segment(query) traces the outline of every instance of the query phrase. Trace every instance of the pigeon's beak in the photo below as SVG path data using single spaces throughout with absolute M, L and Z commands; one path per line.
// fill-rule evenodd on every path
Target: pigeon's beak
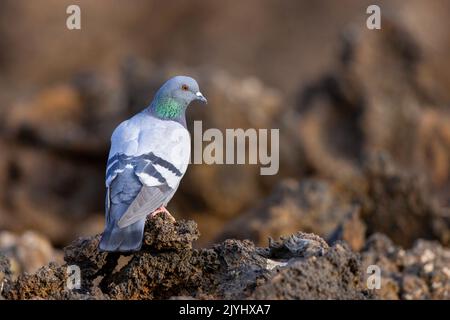
M 206 104 L 207 104 L 207 100 L 203 95 L 202 93 L 198 91 L 196 94 L 196 98 L 197 96 L 196 100 L 198 100 Z

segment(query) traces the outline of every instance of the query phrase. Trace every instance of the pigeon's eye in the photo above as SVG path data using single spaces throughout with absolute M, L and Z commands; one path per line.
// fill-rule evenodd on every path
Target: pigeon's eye
M 185 84 L 183 84 L 181 88 L 182 90 L 186 91 L 190 88 Z

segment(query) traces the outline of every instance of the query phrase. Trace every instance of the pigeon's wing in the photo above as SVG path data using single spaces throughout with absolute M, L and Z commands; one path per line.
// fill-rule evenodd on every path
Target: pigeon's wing
M 132 203 L 118 222 L 119 227 L 125 227 L 145 217 L 159 207 L 166 204 L 173 195 L 178 186 L 180 181 L 184 174 L 182 171 L 173 164 L 161 158 L 151 152 L 143 156 L 134 167 L 135 174 L 139 179 L 142 184 L 142 187 Z
M 121 213 L 119 217 L 113 217 L 119 227 L 124 228 L 142 219 L 147 215 L 162 205 L 167 204 L 177 188 L 187 168 L 190 156 L 190 137 L 186 129 L 179 124 L 171 121 L 163 121 L 152 118 L 151 122 L 140 126 L 139 121 L 135 121 L 135 125 L 142 129 L 137 130 L 124 124 L 125 132 L 121 134 L 118 127 L 118 134 L 113 134 L 111 151 L 107 166 L 106 183 L 108 190 L 107 211 L 112 211 L 109 206 L 128 204 L 125 211 Z
M 132 167 L 126 165 L 121 172 L 116 174 L 116 177 L 112 180 L 107 193 L 107 202 L 106 225 L 99 246 L 100 250 L 105 251 L 138 251 L 142 244 L 142 239 L 145 223 L 145 219 L 137 222 L 124 228 L 120 228 L 117 224 L 120 218 L 126 211 L 142 188 L 142 184 L 136 176 Z

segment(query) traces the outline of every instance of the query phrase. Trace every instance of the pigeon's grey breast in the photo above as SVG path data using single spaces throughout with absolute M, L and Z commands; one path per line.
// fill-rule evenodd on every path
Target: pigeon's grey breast
M 111 148 L 107 166 L 106 177 L 107 197 L 106 214 L 114 213 L 114 217 L 107 217 L 107 220 L 113 219 L 120 228 L 126 227 L 141 219 L 162 205 L 166 205 L 175 192 L 187 168 L 190 157 L 190 138 L 189 133 L 179 122 L 158 119 L 145 112 L 142 112 L 121 124 L 114 132 L 111 139 Z M 121 206 L 122 210 L 111 210 L 111 206 Z

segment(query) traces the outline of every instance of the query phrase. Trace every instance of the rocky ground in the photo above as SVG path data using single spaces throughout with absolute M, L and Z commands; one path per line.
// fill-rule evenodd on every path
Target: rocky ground
M 423 240 L 417 241 L 411 249 L 406 250 L 394 245 L 389 238 L 381 234 L 375 234 L 365 240 L 361 251 L 353 251 L 347 243 L 338 237 L 330 244 L 315 234 L 299 232 L 275 241 L 271 239 L 267 247 L 259 247 L 249 240 L 226 240 L 206 249 L 194 249 L 192 244 L 200 234 L 194 221 L 180 221 L 175 223 L 166 216 L 160 216 L 147 221 L 143 248 L 138 252 L 132 254 L 102 253 L 98 251 L 99 236 L 78 239 L 64 249 L 64 264 L 50 263 L 32 274 L 23 274 L 13 281 L 9 263 L 5 256 L 1 258 L 0 280 L 2 284 L 1 296 L 6 299 L 178 299 L 182 298 L 209 299 L 450 299 L 450 250 L 444 248 L 436 242 Z M 367 284 L 369 275 L 366 268 L 370 265 L 377 265 L 382 270 L 380 289 L 368 289 Z M 81 288 L 69 290 L 67 267 L 77 265 L 81 271 Z

